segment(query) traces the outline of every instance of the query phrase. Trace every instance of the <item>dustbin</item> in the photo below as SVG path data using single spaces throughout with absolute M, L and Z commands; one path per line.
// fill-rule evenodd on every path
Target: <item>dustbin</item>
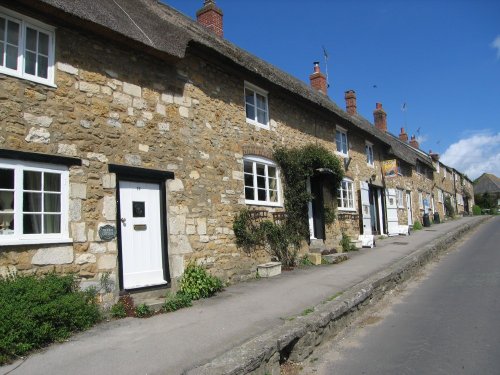
M 430 214 L 426 213 L 423 216 L 423 226 L 426 227 L 430 227 L 431 225 L 429 215 Z
M 439 224 L 440 223 L 440 219 L 439 214 L 438 212 L 434 212 L 434 222 L 435 224 Z

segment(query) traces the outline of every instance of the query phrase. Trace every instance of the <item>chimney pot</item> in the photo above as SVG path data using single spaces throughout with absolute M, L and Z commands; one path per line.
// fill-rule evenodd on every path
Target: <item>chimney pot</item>
M 317 90 L 322 93 L 322 94 L 327 95 L 327 90 L 328 86 L 327 82 L 326 77 L 320 70 L 319 62 L 314 62 L 314 70 L 312 74 L 310 76 L 310 83 L 312 88 Z
M 221 9 L 217 7 L 214 0 L 204 0 L 204 4 L 202 8 L 198 10 L 196 14 L 198 23 L 204 26 L 214 33 L 220 37 L 223 37 L 223 13 Z
M 350 115 L 354 115 L 357 113 L 357 109 L 356 94 L 354 90 L 349 90 L 345 92 L 346 109 L 347 111 Z
M 417 149 L 419 149 L 419 143 L 416 138 L 415 135 L 412 135 L 411 138 L 410 142 L 409 142 L 411 146 Z
M 374 117 L 374 121 L 375 127 L 382 131 L 387 132 L 387 115 L 385 111 L 383 110 L 382 105 L 381 103 L 376 103 L 376 108 L 373 113 Z
M 402 126 L 401 131 L 399 135 L 399 139 L 403 141 L 404 142 L 408 142 L 408 135 L 405 131 L 404 126 L 403 128 Z

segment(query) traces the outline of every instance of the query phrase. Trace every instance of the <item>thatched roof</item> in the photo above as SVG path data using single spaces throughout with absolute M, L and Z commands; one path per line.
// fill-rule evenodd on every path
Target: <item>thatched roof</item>
M 157 55 L 164 55 L 180 59 L 184 58 L 190 48 L 199 48 L 211 51 L 230 63 L 259 77 L 270 84 L 322 109 L 344 122 L 349 123 L 369 134 L 387 146 L 393 155 L 414 166 L 417 159 L 431 166 L 430 158 L 426 158 L 407 144 L 403 143 L 398 139 L 375 128 L 370 122 L 358 115 L 351 116 L 326 96 L 318 92 L 300 80 L 212 33 L 198 23 L 172 8 L 155 0 L 108 0 L 104 1 L 86 0 L 17 0 L 17 5 L 27 8 L 76 26 L 90 29 L 107 37 L 127 39 L 134 42 L 140 47 Z
M 491 194 L 500 194 L 500 178 L 492 174 L 487 173 L 483 173 L 474 183 L 474 194 L 482 194 L 486 193 Z

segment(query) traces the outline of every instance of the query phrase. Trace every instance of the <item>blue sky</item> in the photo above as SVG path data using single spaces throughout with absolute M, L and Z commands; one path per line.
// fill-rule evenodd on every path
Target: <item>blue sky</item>
M 416 134 L 424 151 L 432 150 L 442 155 L 442 161 L 476 179 L 483 171 L 500 175 L 500 0 L 311 0 L 216 0 L 217 5 L 224 11 L 224 33 L 226 39 L 307 83 L 314 61 L 320 61 L 323 72 L 325 68 L 322 46 L 326 47 L 329 57 L 328 66 L 330 82 L 329 97 L 344 109 L 344 91 L 354 89 L 357 94 L 358 112 L 372 121 L 375 102 L 381 102 L 388 115 L 388 129 L 398 135 L 401 127 L 406 127 L 408 134 Z M 203 5 L 203 0 L 164 0 L 165 3 L 194 19 L 196 11 Z M 406 112 L 400 110 L 406 102 Z

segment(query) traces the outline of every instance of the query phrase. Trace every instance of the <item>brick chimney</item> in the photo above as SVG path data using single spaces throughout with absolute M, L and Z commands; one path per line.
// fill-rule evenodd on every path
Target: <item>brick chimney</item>
M 223 13 L 221 9 L 217 7 L 214 0 L 204 0 L 204 4 L 202 8 L 198 10 L 196 14 L 198 23 L 204 26 L 213 32 L 220 37 L 223 37 Z
M 399 135 L 399 139 L 404 142 L 408 142 L 408 134 L 406 133 L 404 128 L 402 126 L 401 131 Z
M 387 119 L 386 121 L 387 116 L 386 112 L 383 110 L 382 105 L 381 103 L 376 103 L 376 108 L 373 113 L 374 117 L 374 121 L 375 127 L 382 131 L 387 132 Z
M 410 143 L 411 146 L 417 149 L 419 149 L 419 143 L 416 139 L 415 135 L 412 135 L 409 143 Z
M 314 71 L 310 76 L 310 83 L 312 88 L 317 90 L 322 93 L 322 94 L 327 95 L 327 90 L 328 86 L 327 82 L 326 77 L 320 70 L 319 62 L 314 62 Z
M 346 109 L 347 111 L 350 115 L 354 115 L 358 112 L 357 111 L 356 94 L 354 90 L 349 90 L 345 92 Z

